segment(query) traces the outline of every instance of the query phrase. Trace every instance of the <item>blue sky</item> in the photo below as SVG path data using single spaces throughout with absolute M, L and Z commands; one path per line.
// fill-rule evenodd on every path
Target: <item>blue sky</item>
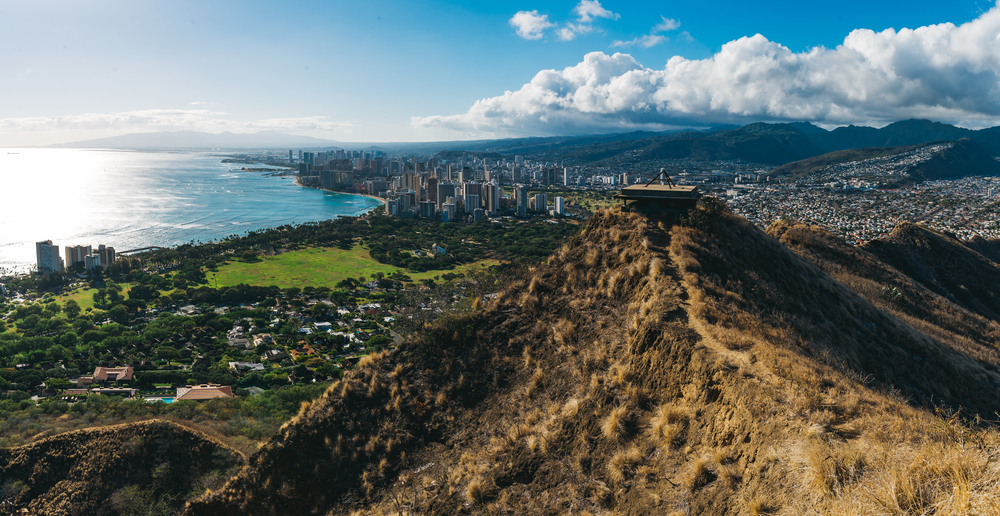
M 830 125 L 846 123 L 883 123 L 894 117 L 929 116 L 970 126 L 992 125 L 997 118 L 996 47 L 991 2 L 962 0 L 893 2 L 616 2 L 612 0 L 487 2 L 194 2 L 174 1 L 48 1 L 0 2 L 0 145 L 37 145 L 142 131 L 183 129 L 244 132 L 268 129 L 347 141 L 431 140 L 575 132 L 598 132 L 707 123 L 803 118 Z M 953 99 L 958 84 L 922 84 L 923 92 L 892 85 L 863 93 L 860 108 L 855 93 L 824 84 L 800 85 L 802 62 L 816 46 L 835 50 L 854 29 L 869 29 L 877 35 L 886 30 L 946 24 L 980 24 L 966 31 L 979 38 L 951 37 L 974 49 L 952 48 L 952 54 L 934 54 L 940 31 L 915 38 L 889 37 L 896 61 L 886 66 L 868 52 L 860 60 L 874 65 L 882 79 L 916 67 L 934 76 L 930 62 L 958 54 L 969 63 L 955 75 L 974 77 L 962 99 L 936 104 L 935 95 Z M 784 71 L 713 91 L 712 77 L 731 76 L 741 63 Z M 812 73 L 843 65 L 845 76 L 867 77 L 844 53 L 813 58 Z M 519 34 L 515 20 L 519 12 L 543 19 L 541 32 Z M 762 98 L 728 98 L 749 83 L 749 89 L 775 89 Z M 583 74 L 593 72 L 597 86 L 573 81 L 568 66 Z M 683 99 L 711 90 L 710 100 L 688 103 Z M 919 46 L 924 53 L 900 62 L 900 56 Z M 690 61 L 689 65 L 666 66 L 674 55 Z M 790 55 L 774 57 L 774 43 L 786 47 Z M 734 40 L 727 63 L 717 53 Z M 886 38 L 868 38 L 876 54 Z M 597 104 L 579 99 L 594 94 L 606 96 Z M 559 75 L 535 78 L 541 70 L 557 70 Z M 812 90 L 823 107 L 810 110 Z M 628 61 L 610 59 L 617 52 L 628 54 Z M 619 96 L 614 89 L 644 89 Z M 739 39 L 761 34 L 767 41 Z M 506 91 L 522 94 L 502 99 Z

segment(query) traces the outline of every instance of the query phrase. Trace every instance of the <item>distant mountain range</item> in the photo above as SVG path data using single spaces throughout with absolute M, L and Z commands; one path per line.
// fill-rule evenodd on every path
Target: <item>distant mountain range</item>
M 852 149 L 891 147 L 922 144 L 933 141 L 954 141 L 967 137 L 990 156 L 1000 156 L 1000 126 L 976 131 L 930 121 L 913 119 L 893 123 L 879 129 L 870 127 L 848 126 L 829 131 L 806 122 L 774 124 L 756 123 L 733 129 L 715 128 L 705 131 L 688 131 L 669 134 L 655 133 L 633 133 L 635 138 L 619 138 L 613 141 L 589 141 L 585 138 L 563 139 L 558 148 L 551 143 L 548 150 L 541 150 L 547 159 L 573 161 L 586 163 L 606 159 L 627 152 L 638 152 L 639 158 L 654 159 L 741 160 L 763 164 L 780 165 L 818 156 L 831 152 Z
M 193 131 L 135 133 L 105 138 L 50 145 L 51 148 L 104 148 L 127 149 L 221 149 L 302 148 L 332 147 L 343 148 L 341 142 L 305 136 L 293 135 L 272 131 L 262 131 L 255 133 L 239 133 L 225 132 L 217 134 Z
M 926 120 L 913 119 L 893 123 L 879 129 L 852 125 L 828 131 L 807 122 L 773 124 L 755 123 L 740 127 L 718 126 L 703 130 L 652 132 L 641 131 L 602 135 L 513 138 L 506 139 L 432 142 L 349 143 L 270 131 L 239 134 L 227 132 L 216 134 L 192 131 L 140 133 L 53 145 L 49 147 L 157 149 L 340 149 L 382 150 L 390 152 L 453 153 L 457 151 L 479 154 L 529 155 L 538 160 L 583 164 L 604 160 L 628 152 L 637 158 L 656 159 L 740 160 L 771 165 L 781 165 L 838 151 L 916 145 L 934 141 L 955 141 L 966 137 L 987 156 L 1000 156 L 1000 127 L 972 130 Z

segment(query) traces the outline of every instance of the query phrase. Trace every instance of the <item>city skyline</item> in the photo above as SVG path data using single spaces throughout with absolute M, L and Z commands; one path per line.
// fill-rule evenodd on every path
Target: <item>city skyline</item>
M 584 0 L 478 4 L 368 2 L 363 5 L 304 2 L 278 4 L 108 2 L 97 6 L 62 2 L 0 6 L 0 46 L 9 70 L 0 86 L 5 101 L 0 126 L 0 146 L 45 145 L 139 132 L 190 130 L 218 133 L 270 130 L 342 141 L 424 141 L 618 132 L 753 121 L 810 120 L 826 127 L 854 123 L 878 126 L 900 118 L 927 118 L 974 128 L 1000 124 L 1000 56 L 994 42 L 1000 31 L 1000 9 L 977 1 L 852 3 L 811 7 L 779 1 L 750 5 L 728 1 L 711 10 L 689 5 Z

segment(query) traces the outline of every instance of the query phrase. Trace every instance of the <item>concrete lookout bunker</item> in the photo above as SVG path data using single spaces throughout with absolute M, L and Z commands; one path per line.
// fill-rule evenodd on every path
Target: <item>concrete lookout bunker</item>
M 688 211 L 694 209 L 701 194 L 696 186 L 676 185 L 668 175 L 665 169 L 661 169 L 658 175 L 645 184 L 628 186 L 624 187 L 621 192 L 613 197 L 623 201 L 622 210 L 652 215 L 677 216 L 686 215 Z

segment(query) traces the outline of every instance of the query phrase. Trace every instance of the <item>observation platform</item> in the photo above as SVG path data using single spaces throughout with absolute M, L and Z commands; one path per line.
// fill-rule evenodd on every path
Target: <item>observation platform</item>
M 650 214 L 683 215 L 689 210 L 694 209 L 701 194 L 696 185 L 676 185 L 666 173 L 665 169 L 661 169 L 660 173 L 650 181 L 642 185 L 634 185 L 623 188 L 621 192 L 613 197 L 623 201 L 622 210 Z

